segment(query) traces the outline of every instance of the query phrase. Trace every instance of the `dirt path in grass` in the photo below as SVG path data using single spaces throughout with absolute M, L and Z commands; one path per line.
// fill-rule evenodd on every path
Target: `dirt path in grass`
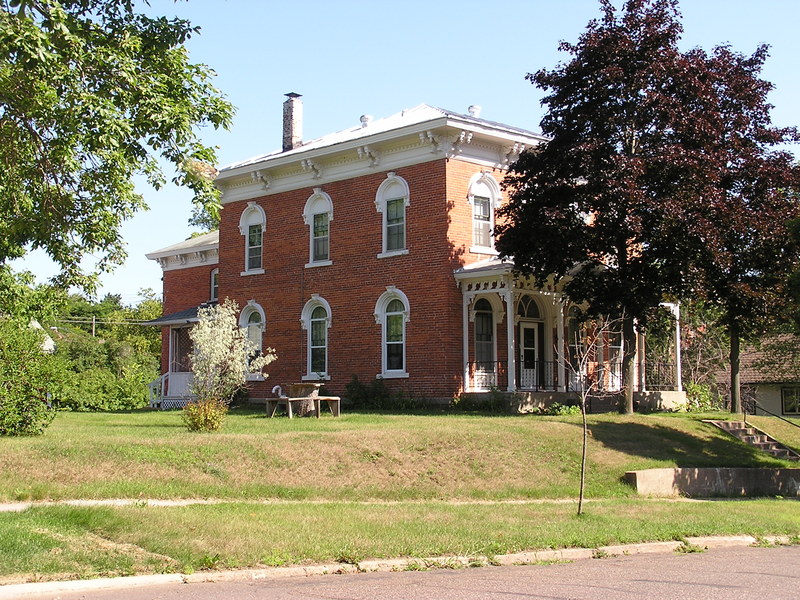
M 0 502 L 0 513 L 9 512 L 21 512 L 34 507 L 61 506 L 90 507 L 124 507 L 129 506 L 148 507 L 178 507 L 196 505 L 239 504 L 281 505 L 300 504 L 324 504 L 381 505 L 436 504 L 453 506 L 470 505 L 506 505 L 577 504 L 576 499 L 556 499 L 464 500 L 444 500 L 440 499 L 418 500 L 392 500 L 348 501 L 316 499 L 302 500 L 271 499 L 265 500 L 194 499 L 83 499 L 48 501 Z M 701 502 L 705 500 L 680 497 L 662 498 L 638 498 L 642 500 L 661 502 Z M 584 502 L 594 502 L 603 500 L 584 499 Z

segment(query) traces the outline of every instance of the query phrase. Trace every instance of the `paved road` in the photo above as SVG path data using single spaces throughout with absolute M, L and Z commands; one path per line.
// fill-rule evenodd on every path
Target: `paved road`
M 690 554 L 642 555 L 584 560 L 563 564 L 509 567 L 488 567 L 469 569 L 325 576 L 255 582 L 182 584 L 125 590 L 61 594 L 37 597 L 65 600 L 366 600 L 542 600 L 625 600 L 632 599 L 661 600 L 743 600 L 760 598 L 772 600 L 797 600 L 800 596 L 800 546 L 769 548 L 724 548 Z

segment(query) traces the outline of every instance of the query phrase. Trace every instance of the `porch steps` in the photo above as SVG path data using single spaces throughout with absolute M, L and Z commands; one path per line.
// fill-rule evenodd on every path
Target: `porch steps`
M 795 461 L 800 461 L 800 454 L 782 444 L 764 432 L 742 421 L 730 421 L 704 420 L 704 422 L 709 423 L 715 426 L 745 443 L 759 450 L 767 453 L 777 458 Z

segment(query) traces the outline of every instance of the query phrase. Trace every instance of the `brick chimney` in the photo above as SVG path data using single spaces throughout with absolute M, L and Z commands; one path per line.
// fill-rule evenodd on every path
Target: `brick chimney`
M 289 151 L 302 145 L 302 107 L 301 94 L 293 93 L 286 93 L 287 99 L 283 105 L 283 151 Z

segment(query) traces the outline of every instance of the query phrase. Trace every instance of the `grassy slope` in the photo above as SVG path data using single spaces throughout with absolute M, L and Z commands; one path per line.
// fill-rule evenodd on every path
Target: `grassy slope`
M 371 557 L 498 554 L 529 549 L 609 544 L 719 534 L 800 534 L 796 501 L 774 499 L 725 502 L 678 502 L 638 499 L 618 480 L 626 470 L 662 466 L 786 466 L 685 415 L 592 416 L 588 504 L 585 516 L 575 516 L 580 432 L 579 418 L 533 417 L 346 415 L 340 419 L 266 419 L 255 413 L 232 414 L 223 433 L 207 435 L 186 433 L 178 413 L 60 414 L 42 438 L 0 439 L 0 499 L 227 497 L 232 503 L 169 508 L 139 505 L 118 508 L 38 506 L 21 513 L 0 513 L 0 584 L 21 581 L 329 561 L 352 562 Z M 788 445 L 800 446 L 800 438 L 790 426 L 776 435 Z M 534 501 L 538 498 L 570 498 L 568 502 Z
M 179 413 L 140 413 L 126 414 L 60 413 L 43 437 L 3 439 L 0 457 L 0 500 L 87 498 L 131 498 L 206 497 L 248 499 L 279 498 L 341 500 L 453 498 L 573 498 L 578 476 L 580 434 L 579 417 L 494 417 L 467 415 L 414 416 L 350 414 L 337 419 L 267 419 L 256 413 L 231 414 L 221 434 L 189 434 L 182 425 Z M 694 417 L 667 415 L 598 415 L 590 417 L 590 436 L 588 494 L 594 497 L 630 496 L 631 491 L 619 481 L 626 470 L 670 466 L 722 466 L 775 467 L 788 465 L 743 445 Z

